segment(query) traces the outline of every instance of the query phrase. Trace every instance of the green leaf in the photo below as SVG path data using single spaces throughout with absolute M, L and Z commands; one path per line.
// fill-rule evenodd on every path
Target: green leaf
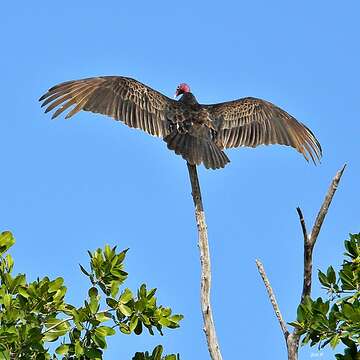
M 111 274 L 121 281 L 121 282 L 126 278 L 128 274 L 125 271 L 118 269 L 115 268 L 110 270 Z
M 3 297 L 2 301 L 4 306 L 7 310 L 9 310 L 11 305 L 11 296 L 9 294 L 5 294 Z
M 142 322 L 140 321 L 138 321 L 137 325 L 134 330 L 134 332 L 136 335 L 140 335 L 142 332 Z M 151 335 L 155 335 L 154 334 L 151 329 L 151 325 L 150 324 L 148 328 Z
M 356 280 L 354 274 L 352 270 L 351 264 L 347 263 L 348 264 L 344 264 L 342 269 L 340 270 L 339 274 L 342 284 L 342 288 L 345 290 L 355 290 L 357 287 Z
M 304 321 L 305 317 L 305 312 L 303 307 L 302 304 L 300 304 L 297 309 L 297 321 L 301 323 L 302 322 Z
M 100 321 L 98 322 L 103 322 L 107 321 L 111 319 L 111 314 L 108 312 L 101 312 L 95 315 L 96 320 Z
M 69 336 L 72 342 L 76 341 L 74 340 L 79 340 L 81 336 L 81 331 L 79 330 L 75 327 L 76 328 L 73 328 L 69 334 Z
M 114 300 L 116 299 L 111 298 L 107 297 L 109 298 L 106 298 L 106 302 L 109 307 L 113 309 L 116 309 L 118 306 L 118 301 Z
M 61 344 L 60 346 L 56 348 L 55 352 L 60 355 L 64 355 L 68 354 L 69 350 L 69 345 L 65 344 Z
M 170 354 L 172 355 L 167 355 L 162 359 L 165 360 L 177 360 L 180 358 L 174 354 Z
M 175 355 L 176 354 L 164 355 L 163 354 L 163 348 L 161 345 L 157 345 L 154 349 L 150 355 L 148 351 L 144 352 L 136 352 L 132 360 L 180 360 L 179 354 Z
M 10 356 L 10 352 L 8 350 L 4 350 L 0 349 L 0 360 L 11 360 Z
M 7 254 L 5 258 L 5 259 L 7 266 L 8 271 L 11 273 L 12 269 L 14 265 L 14 261 L 10 254 Z
M 49 318 L 45 323 L 45 325 L 47 329 L 51 329 L 50 331 L 65 331 L 69 329 L 70 327 L 68 321 L 65 321 L 61 319 L 53 318 Z M 50 330 L 46 330 L 48 331 Z
M 131 332 L 129 326 L 123 323 L 120 323 L 119 326 L 121 332 L 125 334 L 130 334 Z
M 330 345 L 333 350 L 338 344 L 340 340 L 339 335 L 339 334 L 335 334 L 337 335 L 333 336 L 330 342 Z
M 136 316 L 132 316 L 131 320 L 130 321 L 129 327 L 131 332 L 134 331 L 138 323 L 138 317 Z
M 156 292 L 157 290 L 158 289 L 155 288 L 151 289 L 149 292 L 148 290 L 147 297 L 148 300 L 152 298 Z
M 143 283 L 140 287 L 139 292 L 139 298 L 146 298 L 147 293 L 146 289 L 146 285 L 144 284 Z
M 90 275 L 90 274 L 80 263 L 79 265 L 80 269 L 85 275 L 89 277 Z
M 171 308 L 167 307 L 166 308 L 162 308 L 161 311 L 162 315 L 167 317 L 171 315 Z
M 352 348 L 356 348 L 356 344 L 353 342 L 355 341 L 353 341 L 347 337 L 342 337 L 341 339 L 342 343 L 346 345 L 347 347 Z
M 342 306 L 342 311 L 346 318 L 351 319 L 354 313 L 354 311 L 351 305 L 347 303 L 343 303 Z
M 310 340 L 310 335 L 308 332 L 306 335 L 302 340 L 301 344 L 303 345 L 307 344 Z
M 115 252 L 111 248 L 109 245 L 105 245 L 104 250 L 104 254 L 105 258 L 107 261 L 111 261 L 114 256 L 115 256 Z
M 133 297 L 132 293 L 130 289 L 126 288 L 120 297 L 119 302 L 123 304 L 125 304 L 129 302 L 132 298 Z
M 15 239 L 10 231 L 5 231 L 1 233 L 0 234 L 0 255 L 4 254 L 7 250 L 15 244 Z
M 92 335 L 92 338 L 96 345 L 100 347 L 101 349 L 105 349 L 107 346 L 106 342 L 105 337 L 97 334 L 93 334 L 95 335 Z
M 124 261 L 126 253 L 128 252 L 129 248 L 128 248 L 124 250 L 117 255 L 117 259 L 118 263 L 122 263 Z
M 128 316 L 128 317 L 132 315 L 133 312 L 132 309 L 127 306 L 123 304 L 119 303 L 118 306 L 118 308 L 123 315 Z
M 92 348 L 88 349 L 84 349 L 84 353 L 86 357 L 86 358 L 90 359 L 94 359 L 98 360 L 102 359 L 102 351 L 98 349 Z
M 64 279 L 60 277 L 58 277 L 58 278 L 51 282 L 50 282 L 48 290 L 51 294 L 51 292 L 55 292 L 63 285 L 64 281 Z
M 161 356 L 163 352 L 163 347 L 161 345 L 157 345 L 159 346 L 155 347 L 152 353 L 152 358 L 155 360 L 160 360 L 161 358 Z
M 150 323 L 149 317 L 142 313 L 140 316 L 140 317 L 142 321 L 145 325 L 151 325 L 151 321 Z
M 326 288 L 330 287 L 330 286 L 327 276 L 320 270 L 318 270 L 318 278 L 320 282 L 323 286 L 328 287 Z
M 179 323 L 184 317 L 183 315 L 177 314 L 172 316 L 169 319 L 172 321 L 176 323 Z
M 140 312 L 143 312 L 144 311 L 146 307 L 147 299 L 145 298 L 140 298 L 140 299 L 136 301 L 135 305 L 135 309 Z
M 91 287 L 88 291 L 88 295 L 90 298 L 95 297 L 95 299 L 98 295 L 98 291 L 96 287 Z
M 329 266 L 328 270 L 327 271 L 327 278 L 329 283 L 334 284 L 336 281 L 336 275 L 334 270 L 332 266 Z
M 119 281 L 112 281 L 111 283 L 110 292 L 112 297 L 116 297 L 117 293 L 118 295 L 120 283 Z
M 27 299 L 28 297 L 29 299 L 30 295 L 28 291 L 27 286 L 19 286 L 17 290 L 20 295 Z
M 115 334 L 116 333 L 114 329 L 110 327 L 105 326 L 101 326 L 97 328 L 96 327 L 94 331 L 96 335 L 105 337 L 106 336 L 111 336 Z
M 300 323 L 296 321 L 292 321 L 294 322 L 290 322 L 288 323 L 289 325 L 294 327 L 299 330 L 303 328 L 303 325 Z
M 52 331 L 44 334 L 43 339 L 46 342 L 53 342 L 57 340 L 58 340 L 58 338 L 65 335 L 67 333 L 63 331 Z
M 352 259 L 355 259 L 360 256 L 360 233 L 358 234 L 350 234 L 350 240 L 346 241 L 345 242 L 345 247 L 348 252 L 346 255 Z
M 160 318 L 158 322 L 163 326 L 168 327 L 171 323 L 171 322 L 168 318 L 164 317 L 163 317 L 161 318 Z
M 96 314 L 99 309 L 99 302 L 97 297 L 91 297 L 89 303 L 89 307 L 90 311 L 92 314 Z
M 26 278 L 24 274 L 18 274 L 11 282 L 11 284 L 9 284 L 9 289 L 8 289 L 11 294 L 14 294 L 18 290 L 19 286 L 24 286 L 26 283 Z

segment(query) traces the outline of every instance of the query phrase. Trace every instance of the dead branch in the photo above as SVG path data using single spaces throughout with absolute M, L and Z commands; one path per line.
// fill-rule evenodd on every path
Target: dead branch
M 283 319 L 280 309 L 277 303 L 275 295 L 272 288 L 265 271 L 263 264 L 258 260 L 256 260 L 256 264 L 259 272 L 263 280 L 265 286 L 267 290 L 269 298 L 274 310 L 276 316 L 278 320 L 283 333 L 286 341 L 289 334 L 286 323 Z
M 314 247 L 324 220 L 326 216 L 334 195 L 336 191 L 341 178 L 346 166 L 346 163 L 336 174 L 331 183 L 329 187 L 322 205 L 320 208 L 316 218 L 310 235 L 306 235 L 306 229 L 304 220 L 302 214 L 301 209 L 297 208 L 301 225 L 304 233 L 304 228 L 305 226 L 304 243 L 304 275 L 303 288 L 301 296 L 301 303 L 303 303 L 306 296 L 311 296 L 312 278 L 312 256 Z
M 308 234 L 304 218 L 301 210 L 299 207 L 296 209 L 299 217 L 300 224 L 302 229 L 304 244 L 304 278 L 300 304 L 303 303 L 306 297 L 311 295 L 312 279 L 312 273 L 313 251 L 316 242 L 323 223 L 333 198 L 346 166 L 346 163 L 336 174 L 331 183 L 316 218 L 310 235 Z M 300 337 L 296 331 L 296 329 L 291 333 L 288 332 L 286 325 L 283 319 L 273 291 L 262 264 L 259 260 L 255 261 L 268 293 L 269 298 L 281 327 L 286 341 L 288 356 L 288 360 L 297 360 Z

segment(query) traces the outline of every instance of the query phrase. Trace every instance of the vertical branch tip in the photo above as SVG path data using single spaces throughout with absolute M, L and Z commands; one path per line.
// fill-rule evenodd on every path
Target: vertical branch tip
M 278 304 L 273 290 L 271 286 L 270 282 L 267 276 L 263 265 L 260 260 L 256 259 L 255 261 L 260 275 L 262 279 L 268 294 L 268 296 L 274 311 L 279 323 L 284 336 L 286 342 L 289 335 L 289 330 L 288 332 L 287 326 L 283 318 Z

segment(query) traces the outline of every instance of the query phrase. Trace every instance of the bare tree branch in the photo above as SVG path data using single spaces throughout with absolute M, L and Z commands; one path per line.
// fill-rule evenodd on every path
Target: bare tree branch
M 298 358 L 298 352 L 300 336 L 298 335 L 296 331 L 292 332 L 294 333 L 290 333 L 288 337 L 286 342 L 288 355 L 288 360 L 297 360 Z
M 304 218 L 300 207 L 297 207 L 297 211 L 299 216 L 299 220 L 302 228 L 303 233 L 304 247 L 304 263 L 303 288 L 301 298 L 301 303 L 305 302 L 304 301 L 306 296 L 310 296 L 312 279 L 312 259 L 313 247 L 310 242 L 310 239 L 306 227 Z
M 302 228 L 304 240 L 304 243 L 308 242 L 308 235 L 306 226 L 305 221 L 303 216 L 302 211 L 299 206 L 296 209 L 299 216 L 300 223 Z
M 301 303 L 303 303 L 306 296 L 310 296 L 312 284 L 312 260 L 313 250 L 320 231 L 325 218 L 346 166 L 346 163 L 336 174 L 331 183 L 321 207 L 316 218 L 310 235 L 308 234 L 304 218 L 301 210 L 298 206 L 297 210 L 303 234 L 304 244 L 304 279 L 301 297 Z M 275 296 L 265 272 L 263 265 L 256 259 L 256 264 L 264 282 L 266 288 L 268 292 L 269 298 L 279 322 L 286 341 L 288 356 L 288 360 L 297 360 L 300 336 L 295 329 L 292 333 L 289 333 L 281 314 Z
M 331 184 L 326 195 L 322 205 L 319 211 L 313 226 L 310 236 L 310 242 L 313 246 L 316 241 L 322 225 L 332 200 L 342 176 L 344 171 L 346 167 L 345 163 L 344 166 L 338 171 L 333 179 Z
M 256 260 L 256 264 L 259 272 L 263 280 L 265 286 L 267 290 L 269 298 L 283 333 L 285 340 L 287 348 L 288 356 L 288 360 L 297 360 L 298 349 L 300 336 L 296 332 L 290 333 L 288 330 L 286 323 L 283 318 L 279 307 L 273 290 L 266 274 L 263 264 L 258 260 Z
M 334 195 L 336 191 L 341 178 L 346 166 L 346 163 L 336 174 L 331 183 L 326 194 L 325 198 L 316 218 L 310 235 L 306 235 L 306 229 L 305 227 L 304 244 L 304 273 L 303 288 L 301 296 L 301 303 L 303 303 L 306 296 L 311 296 L 312 278 L 312 256 L 314 247 L 320 231 L 322 225 L 325 218 Z M 304 232 L 305 223 L 303 219 L 301 210 L 298 207 L 298 215 L 299 213 L 300 222 Z
M 277 303 L 275 295 L 272 288 L 265 271 L 263 264 L 258 260 L 256 260 L 256 264 L 259 272 L 263 280 L 265 286 L 268 293 L 269 298 L 275 313 L 278 320 L 283 333 L 286 341 L 289 334 L 289 332 L 287 328 L 286 323 L 283 319 L 280 309 Z
M 204 331 L 206 336 L 209 352 L 212 360 L 222 360 L 220 349 L 217 338 L 210 301 L 211 279 L 211 269 L 209 245 L 208 243 L 207 226 L 205 220 L 205 214 L 203 208 L 201 193 L 197 172 L 196 166 L 187 163 L 192 189 L 192 193 L 195 209 L 195 214 L 198 230 L 198 244 L 200 252 L 201 272 L 201 303 L 204 326 Z

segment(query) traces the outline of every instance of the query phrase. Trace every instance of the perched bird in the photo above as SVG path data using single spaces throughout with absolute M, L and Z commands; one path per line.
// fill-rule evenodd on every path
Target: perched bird
M 101 76 L 61 83 L 51 88 L 38 100 L 43 101 L 42 106 L 46 106 L 46 113 L 57 108 L 52 117 L 56 117 L 69 108 L 75 106 L 67 113 L 66 118 L 70 118 L 81 110 L 89 111 L 110 116 L 116 120 L 120 120 L 130 127 L 141 129 L 152 135 L 163 138 L 169 148 L 193 165 L 203 164 L 207 168 L 215 169 L 222 168 L 230 161 L 222 149 L 243 146 L 254 147 L 261 145 L 278 144 L 292 146 L 304 156 L 306 160 L 312 159 L 314 163 L 321 158 L 322 152 L 320 144 L 310 129 L 283 110 L 269 102 L 260 99 L 249 97 L 222 103 L 206 105 L 199 104 L 188 85 L 183 83 L 177 87 L 175 97 L 182 95 L 178 101 L 170 98 L 136 80 L 127 77 L 113 76 Z

